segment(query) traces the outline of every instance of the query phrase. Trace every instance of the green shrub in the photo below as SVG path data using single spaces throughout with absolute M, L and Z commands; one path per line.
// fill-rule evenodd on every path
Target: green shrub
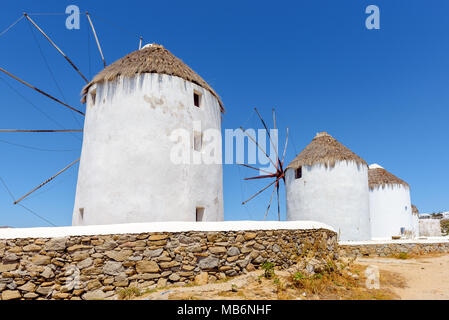
M 261 267 L 264 271 L 264 277 L 268 279 L 270 279 L 275 275 L 274 271 L 274 267 L 275 265 L 271 262 L 267 261 L 263 263 Z
M 294 280 L 297 281 L 301 280 L 306 279 L 306 276 L 301 272 L 296 272 L 294 275 Z
M 399 259 L 408 259 L 408 253 L 406 252 L 400 252 L 398 256 Z

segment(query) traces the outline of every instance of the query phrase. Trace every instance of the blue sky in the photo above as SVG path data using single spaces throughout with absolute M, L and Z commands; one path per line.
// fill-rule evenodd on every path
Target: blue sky
M 0 33 L 24 12 L 44 12 L 63 13 L 67 5 L 74 4 L 90 12 L 102 44 L 108 64 L 137 49 L 139 36 L 143 36 L 145 43 L 156 42 L 162 44 L 196 71 L 220 94 L 227 110 L 222 123 L 223 129 L 245 127 L 262 128 L 253 110 L 256 106 L 271 124 L 271 108 L 276 108 L 278 126 L 284 131 L 289 126 L 290 134 L 287 162 L 291 161 L 311 140 L 318 131 L 327 131 L 369 163 L 378 163 L 411 185 L 412 201 L 423 212 L 449 210 L 449 144 L 449 92 L 447 88 L 449 81 L 449 2 L 445 1 L 331 1 L 139 1 L 128 0 L 125 5 L 111 1 L 10 1 L 3 3 L 0 13 Z M 85 108 L 79 102 L 82 79 L 43 37 L 22 20 L 0 39 L 0 66 L 76 107 Z M 81 149 L 82 134 L 2 134 L 0 138 L 0 175 L 17 199 L 78 157 Z M 0 75 L 0 128 L 81 128 L 83 119 L 4 75 Z M 41 15 L 32 17 L 89 78 L 102 69 L 100 58 L 86 20 L 82 17 L 80 30 L 66 30 L 64 15 Z M 242 182 L 242 178 L 254 174 L 250 170 L 233 165 L 224 165 L 225 220 L 262 219 L 270 196 L 268 191 L 244 207 L 240 203 L 267 183 L 261 182 Z M 28 208 L 57 225 L 70 225 L 77 177 L 77 165 L 22 203 Z M 46 222 L 34 216 L 23 208 L 12 205 L 9 195 L 0 184 L 0 224 L 16 227 L 47 226 Z M 380 30 L 366 30 L 365 25 L 365 9 L 370 3 L 380 7 Z M 284 191 L 281 187 L 281 212 L 285 218 Z M 268 219 L 276 219 L 274 205 Z M 286 137 L 283 133 L 280 138 L 281 145 Z

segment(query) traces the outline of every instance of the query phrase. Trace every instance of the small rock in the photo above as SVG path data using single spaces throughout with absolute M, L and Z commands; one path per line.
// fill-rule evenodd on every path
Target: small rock
M 235 240 L 237 242 L 244 242 L 245 240 L 245 239 L 242 235 L 238 235 Z
M 35 293 L 31 292 L 29 292 L 23 295 L 23 297 L 27 299 L 34 299 L 38 297 L 39 295 Z
M 104 292 L 101 290 L 94 290 L 96 291 L 88 292 L 82 295 L 82 299 L 85 300 L 101 300 L 105 299 L 108 295 Z
M 217 268 L 219 264 L 219 259 L 214 257 L 209 256 L 209 257 L 203 259 L 198 263 L 198 267 L 201 269 L 210 269 Z
M 3 262 L 9 264 L 7 263 L 11 263 L 15 262 L 19 260 L 19 258 L 16 254 L 12 253 L 8 253 L 2 258 Z
M 166 239 L 170 236 L 166 235 L 151 235 L 148 239 L 148 240 L 153 241 L 165 240 Z
M 67 299 L 70 295 L 69 293 L 65 293 L 57 292 L 53 294 L 52 297 L 52 298 L 57 299 Z
M 160 278 L 157 283 L 157 288 L 161 288 L 166 287 L 167 283 L 167 279 L 163 278 Z
M 225 247 L 218 246 L 216 247 L 210 247 L 208 248 L 209 252 L 211 252 L 213 254 L 221 254 L 226 252 L 227 251 Z
M 11 300 L 20 299 L 21 297 L 21 295 L 19 291 L 15 290 L 5 290 L 7 291 L 3 291 L 1 296 L 2 298 L 2 300 Z
M 24 247 L 23 246 L 23 251 L 28 252 L 36 252 L 41 250 L 42 248 L 40 246 L 33 244 L 29 244 L 31 245 L 28 245 Z
M 44 250 L 49 251 L 61 251 L 65 250 L 66 246 L 67 238 L 54 238 L 47 242 L 48 243 L 44 246 Z
M 27 282 L 27 283 L 17 288 L 20 289 L 18 290 L 29 292 L 34 292 L 36 287 L 36 285 L 35 284 L 31 282 Z
M 178 274 L 174 273 L 170 275 L 169 278 L 170 281 L 176 282 L 180 280 L 180 276 Z
M 124 271 L 124 269 L 121 263 L 119 262 L 107 261 L 103 267 L 103 272 L 108 275 L 117 275 Z
M 231 257 L 236 256 L 240 254 L 240 250 L 236 247 L 230 247 L 227 251 L 227 255 Z
M 249 272 L 255 271 L 256 270 L 253 264 L 249 263 L 246 267 L 245 269 Z
M 51 268 L 47 267 L 46 266 L 41 274 L 41 276 L 45 278 L 46 279 L 48 279 L 54 277 L 54 273 Z
M 45 296 L 49 295 L 53 290 L 53 288 L 51 287 L 45 287 L 39 286 L 36 291 L 38 293 Z
M 151 261 L 143 260 L 142 261 L 138 261 L 136 264 L 136 271 L 139 273 L 156 273 L 160 271 L 160 269 L 158 265 L 155 261 Z
M 208 283 L 208 273 L 206 272 L 202 272 L 196 276 L 194 281 L 196 285 L 204 285 Z
M 131 250 L 123 250 L 119 251 L 107 251 L 105 254 L 105 255 L 114 260 L 120 262 L 127 260 L 133 253 L 133 251 Z
M 73 252 L 79 250 L 89 249 L 92 247 L 88 246 L 79 244 L 78 245 L 74 245 L 68 248 L 67 249 L 68 252 Z
M 89 267 L 93 264 L 93 260 L 91 258 L 87 258 L 83 260 L 77 264 L 77 267 L 80 269 L 84 269 Z
M 17 263 L 10 263 L 8 264 L 0 264 L 0 273 L 12 271 L 16 269 L 17 265 Z
M 32 263 L 36 265 L 47 265 L 51 263 L 51 258 L 47 256 L 41 255 L 35 255 L 31 260 Z
M 251 232 L 247 232 L 243 235 L 244 237 L 244 238 L 246 241 L 254 239 L 257 237 L 257 233 Z
M 87 289 L 90 291 L 92 291 L 101 287 L 102 285 L 100 281 L 96 279 L 91 281 L 87 284 Z
M 153 250 L 149 250 L 148 253 L 149 256 L 152 257 L 157 257 L 161 255 L 163 251 L 163 249 L 161 248 L 159 249 Z

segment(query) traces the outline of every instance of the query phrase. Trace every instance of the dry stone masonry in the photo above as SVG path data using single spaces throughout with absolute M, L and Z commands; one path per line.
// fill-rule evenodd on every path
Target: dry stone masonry
M 308 252 L 308 257 L 324 262 L 325 257 L 337 257 L 338 247 L 336 232 L 325 229 L 312 229 L 298 230 L 286 230 L 202 232 L 198 231 L 87 236 L 71 236 L 60 238 L 32 238 L 0 240 L 0 296 L 1 300 L 21 299 L 116 299 L 118 291 L 122 288 L 134 286 L 142 290 L 171 285 L 184 285 L 192 282 L 203 284 L 234 276 L 254 270 L 266 261 L 270 261 L 281 268 L 287 268 L 301 260 Z
M 358 244 L 360 245 L 352 244 L 348 244 L 340 245 L 340 255 L 343 257 L 359 257 L 363 256 L 378 257 L 384 257 L 395 256 L 403 253 L 421 255 L 432 253 L 449 253 L 449 241 L 433 242 L 416 242 L 402 243 L 388 243 Z

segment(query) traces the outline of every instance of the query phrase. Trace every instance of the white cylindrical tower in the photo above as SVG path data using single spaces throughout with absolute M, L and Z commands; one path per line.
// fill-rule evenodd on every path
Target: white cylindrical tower
M 286 174 L 287 220 L 311 220 L 325 223 L 335 228 L 340 235 L 340 240 L 367 240 L 371 239 L 370 232 L 368 182 L 368 167 L 365 161 L 328 134 L 324 132 L 318 134 L 312 141 L 287 167 Z
M 81 225 L 127 223 L 162 221 L 223 221 L 223 205 L 221 152 L 221 114 L 224 110 L 221 100 L 211 87 L 196 73 L 162 46 L 153 44 L 131 53 L 105 68 L 83 90 L 83 102 L 87 102 L 83 142 L 72 224 Z
M 400 236 L 413 237 L 412 220 L 412 210 L 410 196 L 410 189 L 408 184 L 387 171 L 379 165 L 375 164 L 369 167 L 370 207 L 371 227 L 372 239 L 391 239 L 392 236 Z

